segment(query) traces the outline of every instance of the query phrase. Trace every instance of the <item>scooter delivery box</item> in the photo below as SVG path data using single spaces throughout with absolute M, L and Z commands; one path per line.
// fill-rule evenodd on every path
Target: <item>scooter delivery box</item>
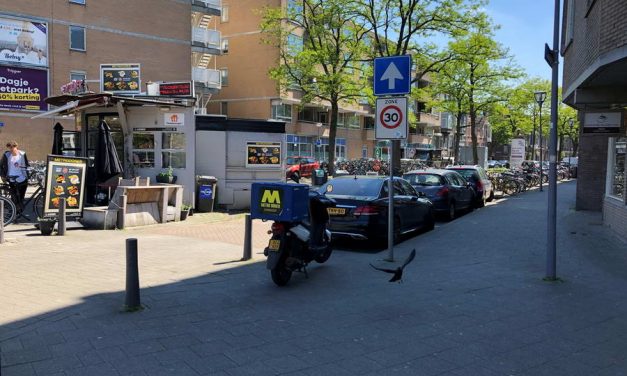
M 309 189 L 309 185 L 299 184 L 262 182 L 260 183 L 252 183 L 251 196 L 251 218 L 256 219 L 262 219 L 276 221 L 283 221 L 296 222 L 308 218 Z

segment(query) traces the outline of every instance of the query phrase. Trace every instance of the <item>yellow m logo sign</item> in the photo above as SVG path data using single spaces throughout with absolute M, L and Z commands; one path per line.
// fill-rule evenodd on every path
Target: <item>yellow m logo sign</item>
M 262 203 L 277 204 L 281 204 L 280 192 L 277 190 L 265 190 L 263 193 L 261 200 Z

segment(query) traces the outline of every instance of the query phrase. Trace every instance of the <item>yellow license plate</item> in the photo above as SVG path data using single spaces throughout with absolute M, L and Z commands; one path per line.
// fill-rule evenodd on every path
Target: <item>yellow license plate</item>
M 346 214 L 346 209 L 344 208 L 327 208 L 328 214 L 331 215 L 337 216 Z
M 281 241 L 277 239 L 271 239 L 269 242 L 269 247 L 268 245 L 269 250 L 276 251 L 278 251 L 280 247 L 280 243 Z

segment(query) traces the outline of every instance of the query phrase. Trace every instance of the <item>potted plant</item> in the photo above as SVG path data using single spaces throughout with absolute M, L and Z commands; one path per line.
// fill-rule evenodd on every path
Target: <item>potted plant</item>
M 173 184 L 176 182 L 177 176 L 173 175 L 173 169 L 171 166 L 167 168 L 169 169 L 163 171 L 158 174 L 157 174 L 156 178 L 157 182 L 162 183 L 166 183 Z
M 41 217 L 43 218 L 38 218 L 39 226 L 40 231 L 42 235 L 51 235 L 52 233 L 57 220 L 55 219 L 57 218 L 49 217 Z
M 191 208 L 191 206 L 187 204 L 183 204 L 181 208 L 180 219 L 181 221 L 186 220 L 187 217 Z

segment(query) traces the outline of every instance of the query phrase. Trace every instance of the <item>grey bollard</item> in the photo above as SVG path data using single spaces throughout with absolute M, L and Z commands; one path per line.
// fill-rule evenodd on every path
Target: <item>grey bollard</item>
M 66 198 L 61 198 L 60 201 L 60 205 L 58 213 L 58 229 L 57 233 L 61 236 L 65 235 L 66 229 Z
M 252 220 L 250 214 L 246 214 L 245 219 L 245 232 L 244 245 L 242 261 L 246 261 L 252 259 Z
M 130 312 L 139 310 L 141 309 L 139 280 L 138 269 L 138 245 L 136 238 L 126 239 L 126 287 L 125 310 Z
M 125 195 L 121 195 L 120 197 L 119 204 L 119 208 L 117 214 L 117 228 L 120 229 L 124 229 L 125 227 L 125 220 L 127 201 L 127 196 Z
M 4 243 L 4 201 L 1 201 L 0 199 L 0 244 Z

